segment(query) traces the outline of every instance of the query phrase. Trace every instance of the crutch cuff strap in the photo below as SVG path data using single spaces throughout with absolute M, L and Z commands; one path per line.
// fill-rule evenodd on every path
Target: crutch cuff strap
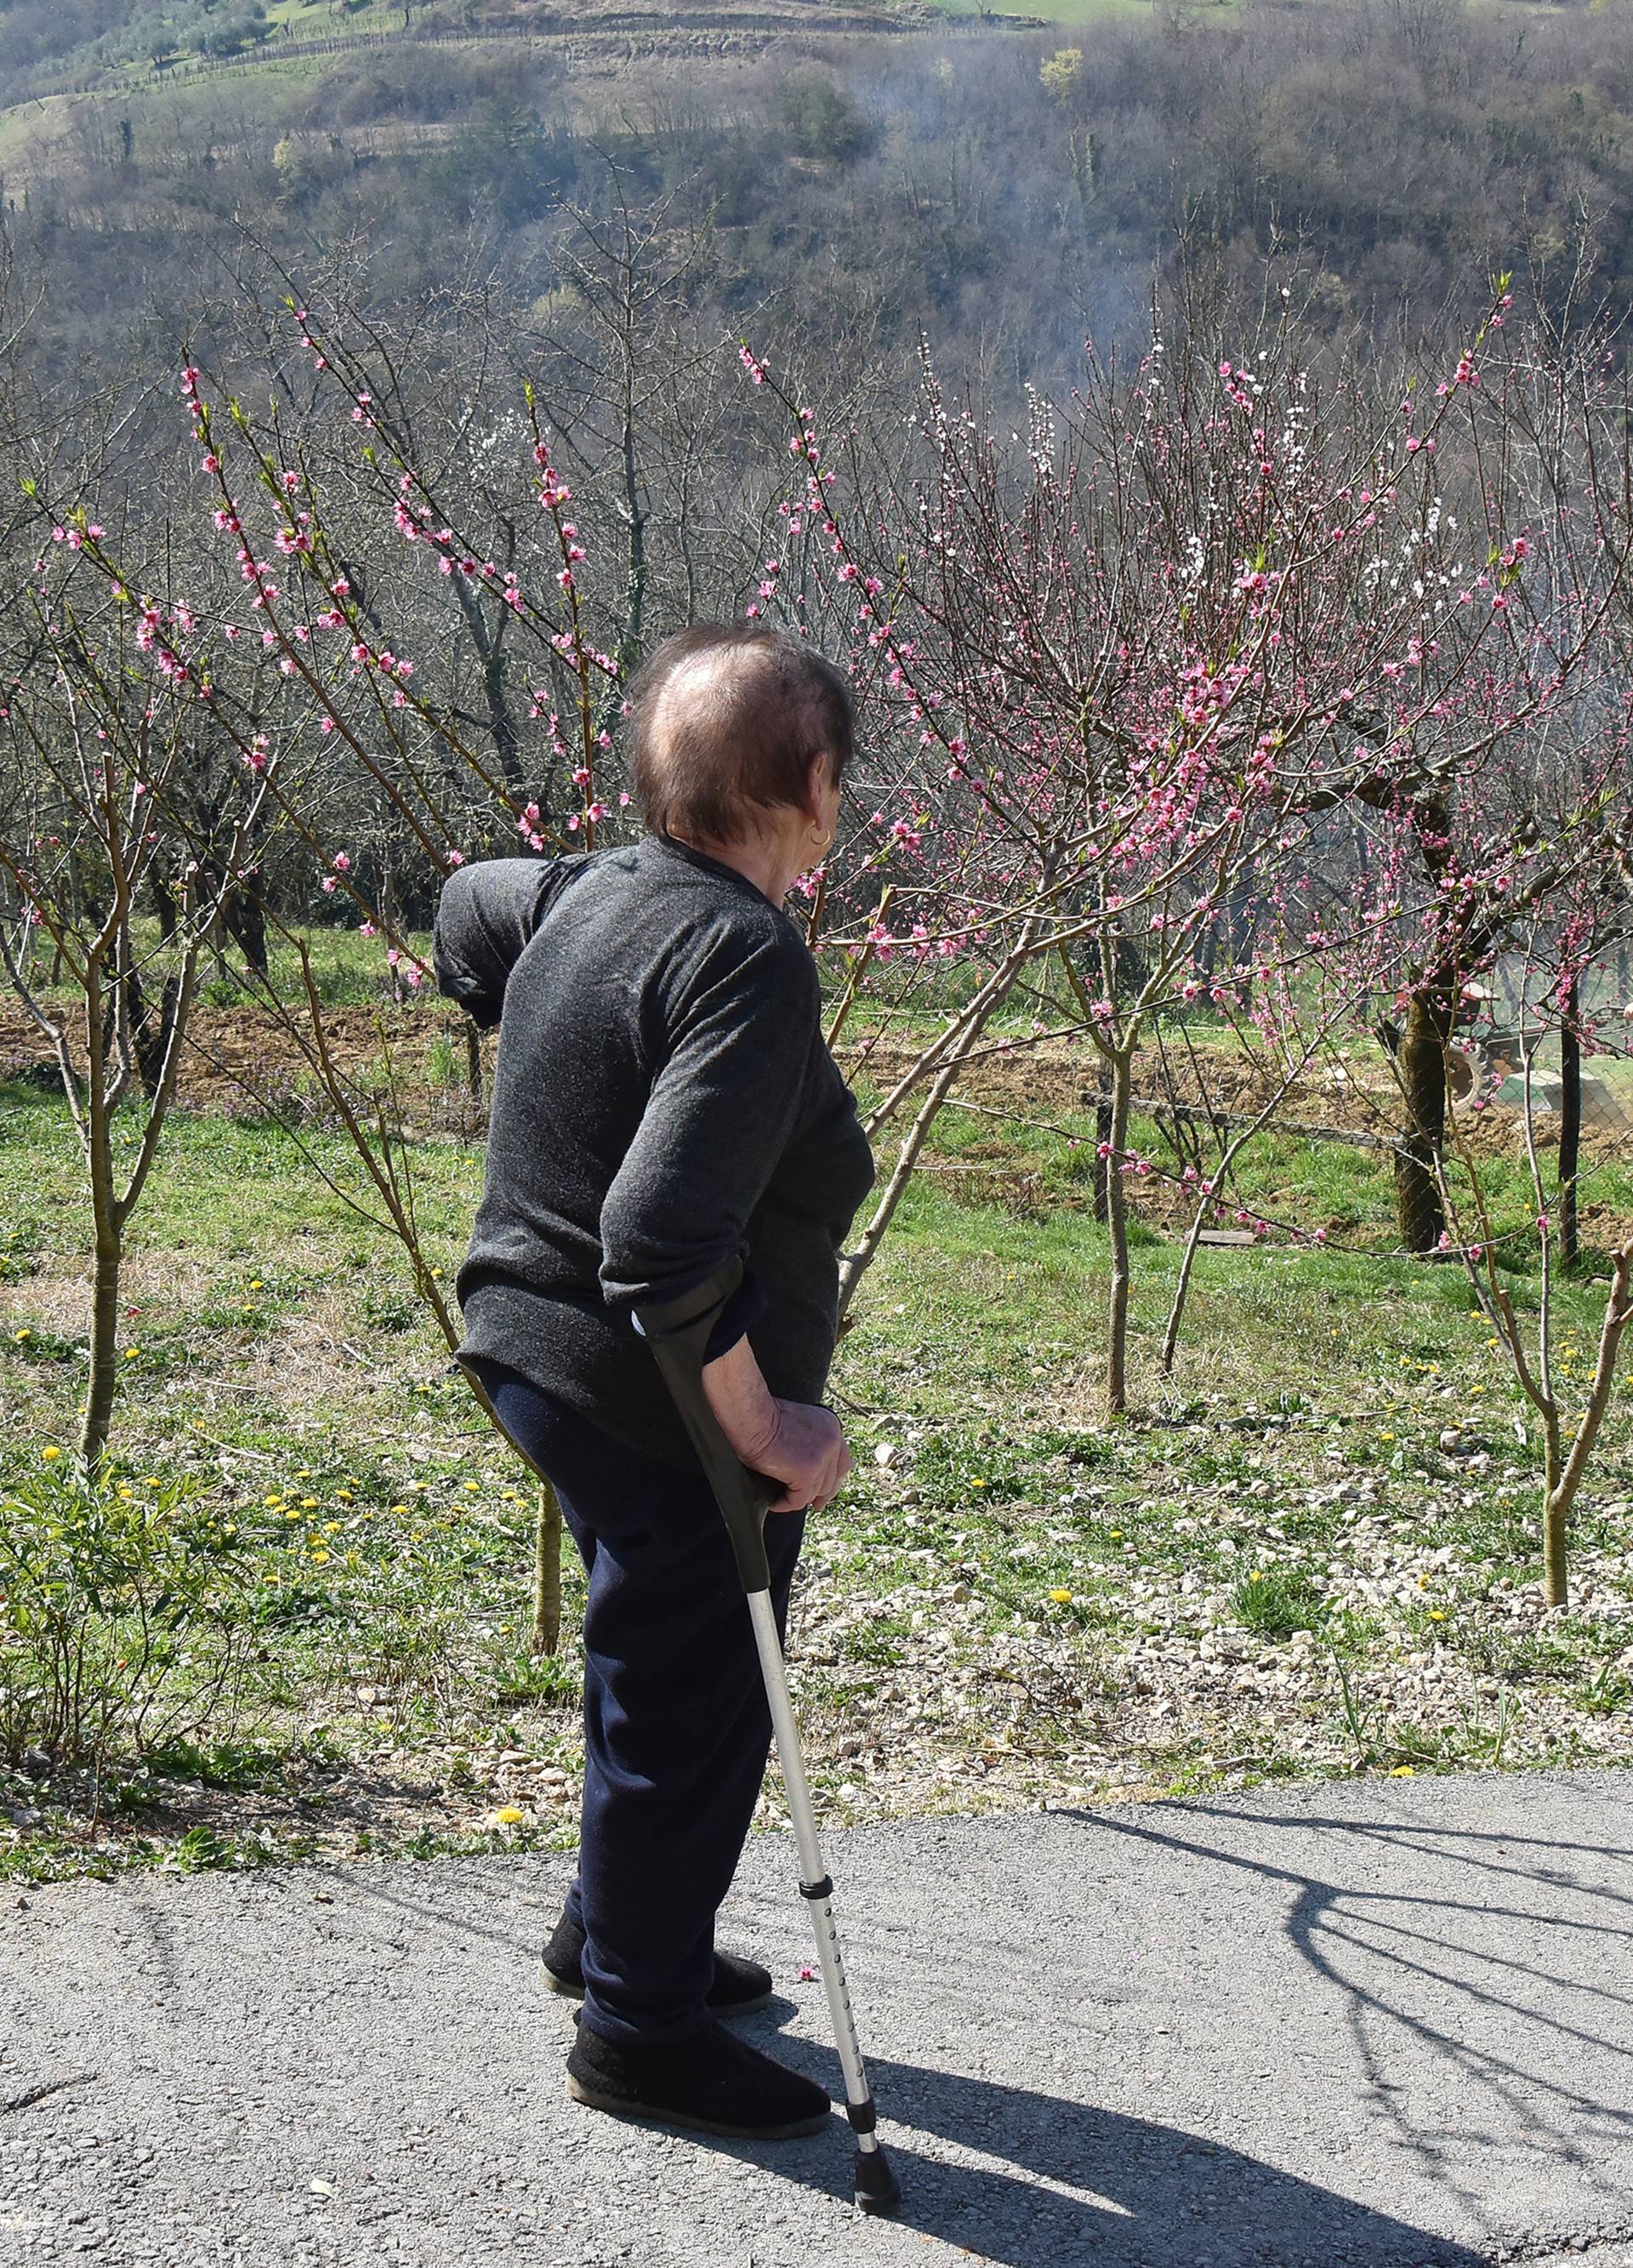
M 740 1256 L 733 1254 L 704 1282 L 681 1296 L 666 1301 L 640 1303 L 634 1311 L 634 1322 L 640 1334 L 650 1340 L 669 1336 L 690 1326 L 724 1306 L 741 1284 L 745 1266 Z
M 852 2130 L 858 2135 L 872 2133 L 877 2126 L 876 2107 L 871 2095 L 862 2103 L 846 2103 L 846 2115 Z
M 832 1896 L 834 1888 L 831 1879 L 826 1875 L 812 1884 L 800 1883 L 800 1895 L 807 1900 L 814 1902 L 827 1899 Z

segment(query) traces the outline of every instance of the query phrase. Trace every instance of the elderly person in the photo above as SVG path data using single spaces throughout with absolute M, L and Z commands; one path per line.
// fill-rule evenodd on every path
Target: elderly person
M 748 1616 L 720 1514 L 632 1311 L 697 1289 L 735 1254 L 746 1272 L 710 1336 L 702 1377 L 711 1407 L 744 1462 L 778 1483 L 767 1535 L 778 1621 L 783 1616 L 805 1513 L 832 1498 L 850 1464 L 838 1418 L 820 1403 L 835 1338 L 838 1254 L 874 1169 L 852 1101 L 823 1041 L 816 967 L 783 900 L 832 843 L 854 718 L 845 679 L 824 659 L 783 630 L 745 622 L 697 625 L 663 642 L 633 682 L 629 721 L 635 790 L 649 832 L 635 844 L 550 861 L 497 861 L 460 870 L 445 887 L 436 930 L 438 982 L 482 1023 L 501 1020 L 483 1198 L 458 1286 L 467 1334 L 460 1356 L 482 1383 L 505 1430 L 553 1484 L 589 1576 L 585 1625 L 585 1767 L 579 1871 L 542 1958 L 552 1987 L 584 1999 L 567 2070 L 570 2095 L 605 2110 L 764 2139 L 815 2132 L 831 2110 L 826 2092 L 725 2030 L 721 2020 L 765 2005 L 772 1981 L 762 1967 L 714 1947 L 715 1921 L 754 1815 L 771 1729 Z

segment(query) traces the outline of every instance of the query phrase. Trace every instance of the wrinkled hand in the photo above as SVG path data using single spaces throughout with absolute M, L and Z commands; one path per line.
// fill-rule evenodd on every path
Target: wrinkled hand
M 773 1513 L 823 1508 L 837 1491 L 852 1464 L 838 1417 L 828 1408 L 772 1396 L 746 1336 L 702 1370 L 703 1390 L 720 1427 L 744 1465 L 781 1486 L 768 1509 Z
M 775 1403 L 777 1420 L 776 1432 L 769 1442 L 757 1447 L 751 1461 L 754 1469 L 783 1484 L 783 1493 L 768 1506 L 771 1513 L 809 1508 L 820 1513 L 838 1491 L 852 1464 L 838 1416 L 827 1407 L 777 1399 Z

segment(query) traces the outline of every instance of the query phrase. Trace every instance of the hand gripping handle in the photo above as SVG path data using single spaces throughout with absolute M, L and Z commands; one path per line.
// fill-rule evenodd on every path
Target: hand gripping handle
M 636 1307 L 635 1325 L 647 1341 L 718 1502 L 746 1594 L 769 1591 L 770 1578 L 763 1534 L 768 1503 L 781 1491 L 777 1484 L 745 1468 L 729 1442 L 708 1400 L 702 1381 L 704 1351 L 717 1317 L 742 1279 L 743 1263 L 733 1255 L 707 1282 L 676 1300 Z

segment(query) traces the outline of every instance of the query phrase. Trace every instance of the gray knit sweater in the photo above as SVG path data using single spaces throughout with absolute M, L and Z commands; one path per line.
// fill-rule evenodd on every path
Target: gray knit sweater
M 630 846 L 552 861 L 499 860 L 460 869 L 445 887 L 435 928 L 438 984 L 483 1024 L 500 1020 L 483 1196 L 458 1285 L 467 1330 L 460 1354 L 501 1360 L 640 1452 L 686 1469 L 696 1462 L 631 1312 L 636 1305 L 683 1296 L 736 1253 L 746 1262 L 745 1285 L 710 1344 L 717 1355 L 745 1329 L 773 1394 L 820 1401 L 835 1344 L 838 1255 L 874 1170 L 851 1097 L 823 1041 L 816 967 L 796 925 L 733 868 L 680 844 L 650 837 Z

